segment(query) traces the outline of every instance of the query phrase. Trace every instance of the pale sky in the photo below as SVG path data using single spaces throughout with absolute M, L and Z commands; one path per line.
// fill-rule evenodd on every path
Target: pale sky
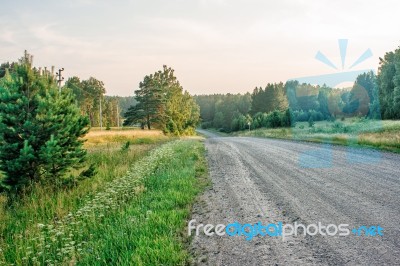
M 316 1 L 256 0 L 148 0 L 96 1 L 92 0 L 44 1 L 3 1 L 0 6 L 0 62 L 13 61 L 22 56 L 24 49 L 34 55 L 34 66 L 65 67 L 65 78 L 75 75 L 83 79 L 93 76 L 105 83 L 108 95 L 131 95 L 145 75 L 161 69 L 164 64 L 172 67 L 184 88 L 193 94 L 252 92 L 255 86 L 264 86 L 269 82 L 278 82 L 297 77 L 334 73 L 345 71 L 367 48 L 371 49 L 373 56 L 353 69 L 358 70 L 378 67 L 378 58 L 383 56 L 385 52 L 395 50 L 400 44 L 400 1 L 344 1 L 320 0 Z M 342 70 L 338 41 L 343 38 L 348 39 L 347 57 L 344 70 Z M 341 70 L 333 69 L 316 60 L 315 55 L 319 50 L 333 63 Z

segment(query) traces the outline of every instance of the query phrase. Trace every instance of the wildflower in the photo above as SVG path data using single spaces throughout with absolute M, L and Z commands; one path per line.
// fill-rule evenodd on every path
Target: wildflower
M 38 226 L 37 227 L 40 229 L 44 228 L 45 226 L 45 225 L 40 223 L 36 225 Z

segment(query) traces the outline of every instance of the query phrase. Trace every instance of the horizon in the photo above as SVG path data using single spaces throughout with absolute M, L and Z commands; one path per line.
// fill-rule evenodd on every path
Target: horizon
M 298 77 L 344 72 L 366 49 L 371 49 L 373 56 L 351 70 L 378 69 L 379 58 L 400 46 L 399 38 L 390 30 L 400 25 L 400 21 L 395 20 L 398 3 L 394 1 L 387 3 L 354 1 L 350 3 L 343 1 L 332 3 L 328 1 L 312 1 L 305 3 L 262 1 L 215 1 L 201 0 L 188 3 L 176 0 L 167 3 L 160 1 L 141 3 L 137 1 L 124 1 L 120 6 L 104 1 L 77 0 L 66 3 L 46 1 L 39 4 L 25 1 L 4 3 L 0 16 L 3 22 L 0 28 L 0 62 L 16 61 L 25 50 L 34 55 L 34 66 L 64 68 L 64 78 L 76 76 L 84 80 L 92 76 L 104 82 L 108 96 L 131 96 L 144 76 L 158 71 L 164 64 L 173 68 L 183 88 L 193 95 L 239 93 L 251 92 L 255 87 L 264 87 L 268 83 L 283 82 Z M 341 67 L 341 59 L 337 39 L 348 39 L 346 66 Z M 339 69 L 334 69 L 314 59 L 319 50 Z M 384 13 L 378 11 L 389 5 L 394 7 Z M 327 16 L 327 11 L 335 16 Z

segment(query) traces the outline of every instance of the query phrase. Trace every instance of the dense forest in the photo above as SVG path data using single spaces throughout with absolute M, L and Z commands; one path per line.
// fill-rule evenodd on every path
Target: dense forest
M 196 95 L 195 100 L 200 105 L 201 124 L 202 128 L 215 128 L 221 131 L 228 132 L 251 128 L 270 127 L 282 127 L 293 126 L 299 121 L 309 121 L 311 126 L 314 121 L 342 119 L 348 117 L 363 117 L 373 119 L 400 119 L 400 49 L 386 53 L 384 58 L 380 58 L 379 69 L 377 74 L 371 71 L 359 75 L 351 88 L 340 89 L 308 84 L 301 84 L 297 81 L 293 80 L 282 83 L 269 83 L 265 88 L 256 87 L 252 93 L 240 94 L 232 94 Z

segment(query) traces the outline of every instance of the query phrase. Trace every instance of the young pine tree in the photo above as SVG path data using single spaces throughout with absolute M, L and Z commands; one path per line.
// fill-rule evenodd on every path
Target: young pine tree
M 5 76 L 0 80 L 0 169 L 4 174 L 4 178 L 0 182 L 0 189 L 15 193 L 35 182 L 44 182 L 56 186 L 60 184 L 66 173 L 73 168 L 80 168 L 85 158 L 86 152 L 83 148 L 83 141 L 81 137 L 87 133 L 88 119 L 80 115 L 73 96 L 70 91 L 66 90 L 59 94 L 54 78 L 49 75 L 42 75 L 31 67 L 30 61 L 23 58 L 19 63 L 15 63 Z

